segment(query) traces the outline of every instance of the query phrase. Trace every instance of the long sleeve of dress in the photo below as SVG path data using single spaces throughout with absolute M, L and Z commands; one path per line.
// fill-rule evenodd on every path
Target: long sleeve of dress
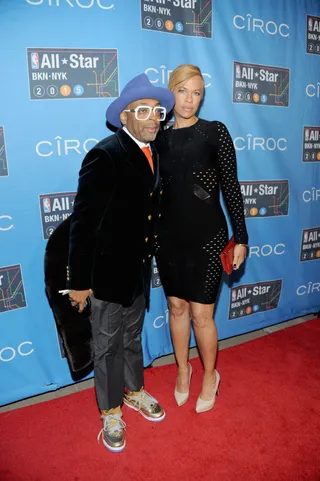
M 218 159 L 220 175 L 221 188 L 230 218 L 234 236 L 236 243 L 248 244 L 248 236 L 245 222 L 243 201 L 237 174 L 236 155 L 232 139 L 226 127 L 223 123 L 217 121 L 218 131 Z

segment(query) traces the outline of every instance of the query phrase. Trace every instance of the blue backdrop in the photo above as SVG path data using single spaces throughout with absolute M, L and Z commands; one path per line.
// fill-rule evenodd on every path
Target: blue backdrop
M 71 212 L 80 164 L 86 152 L 99 140 L 110 134 L 104 125 L 106 108 L 133 76 L 145 71 L 154 85 L 165 86 L 171 71 L 180 63 L 195 63 L 202 69 L 206 83 L 205 101 L 200 116 L 209 120 L 220 120 L 227 125 L 234 140 L 250 239 L 250 249 L 245 271 L 230 279 L 224 279 L 216 312 L 219 339 L 242 333 L 318 310 L 320 305 L 320 117 L 320 4 L 315 0 L 134 0 L 1 0 L 0 153 L 0 404 L 6 403 L 63 386 L 72 382 L 64 354 L 44 292 L 43 259 L 46 241 L 57 225 Z M 168 312 L 157 270 L 154 264 L 151 310 L 146 314 L 143 341 L 146 366 L 158 356 L 172 352 L 168 324 Z

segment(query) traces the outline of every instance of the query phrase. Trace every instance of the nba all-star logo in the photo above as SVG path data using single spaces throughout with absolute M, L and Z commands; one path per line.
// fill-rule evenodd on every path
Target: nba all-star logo
M 233 72 L 233 103 L 239 103 L 285 107 L 289 107 L 289 81 L 290 73 L 288 68 L 244 63 L 235 61 Z
M 0 313 L 11 311 L 16 309 L 23 308 L 27 306 L 22 276 L 21 267 L 20 265 L 10 265 L 12 266 L 0 267 Z
M 161 282 L 158 269 L 156 263 L 155 258 L 153 258 L 152 261 L 152 277 L 151 284 L 152 288 L 157 288 L 162 286 Z
M 318 260 L 320 259 L 320 227 L 312 227 L 314 228 L 304 229 L 302 233 L 302 237 L 300 255 L 300 261 L 303 262 L 303 261 Z
M 59 224 L 68 217 L 72 213 L 74 201 L 76 193 L 74 192 L 66 192 L 62 193 L 58 193 L 44 194 L 39 195 L 40 211 L 42 226 L 43 233 L 43 237 L 46 241 L 51 235 Z
M 304 126 L 303 131 L 303 162 L 315 162 L 320 161 L 320 126 Z
M 230 290 L 230 297 L 229 318 L 230 320 L 269 310 L 276 309 L 279 303 L 282 287 L 282 279 L 259 282 L 255 284 L 244 284 Z
M 27 54 L 30 96 L 32 100 L 91 98 L 111 98 L 118 97 L 119 93 L 118 66 L 118 53 L 116 49 L 66 49 L 54 48 L 50 49 L 36 48 L 27 48 Z
M 312 16 L 307 14 L 306 35 L 306 53 L 320 55 L 320 17 Z
M 8 174 L 8 167 L 7 162 L 6 149 L 4 131 L 4 127 L 0 125 L 0 176 L 7 176 Z
M 208 38 L 212 38 L 212 0 L 208 0 L 204 1 L 200 0 L 141 0 L 141 25 L 143 29 L 151 30 L 159 32 L 172 33 L 195 37 Z
M 240 184 L 241 191 L 244 203 L 244 212 L 246 217 L 267 217 L 288 215 L 289 201 L 289 185 L 288 180 L 274 180 L 270 181 L 264 180 L 258 181 L 241 181 Z

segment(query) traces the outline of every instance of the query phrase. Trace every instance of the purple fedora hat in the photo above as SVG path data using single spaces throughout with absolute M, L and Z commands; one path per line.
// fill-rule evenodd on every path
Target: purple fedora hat
M 174 105 L 175 101 L 174 94 L 169 89 L 160 87 L 155 87 L 149 80 L 146 74 L 144 73 L 135 77 L 125 85 L 119 97 L 110 104 L 106 112 L 107 121 L 112 125 L 121 129 L 122 125 L 120 119 L 120 114 L 125 108 L 130 103 L 140 99 L 155 99 L 159 101 L 161 105 L 166 108 L 167 112 L 170 112 Z

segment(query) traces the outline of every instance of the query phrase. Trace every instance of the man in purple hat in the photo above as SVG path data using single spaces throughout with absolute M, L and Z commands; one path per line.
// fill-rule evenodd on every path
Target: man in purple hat
M 96 394 L 103 424 L 101 433 L 104 445 L 113 452 L 122 451 L 126 445 L 121 407 L 122 402 L 150 421 L 162 421 L 165 417 L 165 412 L 154 398 L 144 390 L 144 383 L 141 333 L 145 310 L 149 305 L 151 262 L 153 253 L 154 221 L 158 216 L 158 207 L 160 194 L 158 157 L 150 142 L 155 141 L 161 122 L 174 105 L 174 94 L 167 89 L 153 86 L 144 73 L 129 81 L 120 95 L 107 109 L 107 121 L 112 125 L 119 128 L 116 133 L 99 142 L 85 157 L 80 171 L 78 188 L 70 224 L 68 278 L 69 296 L 72 306 L 78 306 L 79 312 L 83 311 L 87 298 L 91 296 L 93 346 L 94 350 L 94 374 Z

